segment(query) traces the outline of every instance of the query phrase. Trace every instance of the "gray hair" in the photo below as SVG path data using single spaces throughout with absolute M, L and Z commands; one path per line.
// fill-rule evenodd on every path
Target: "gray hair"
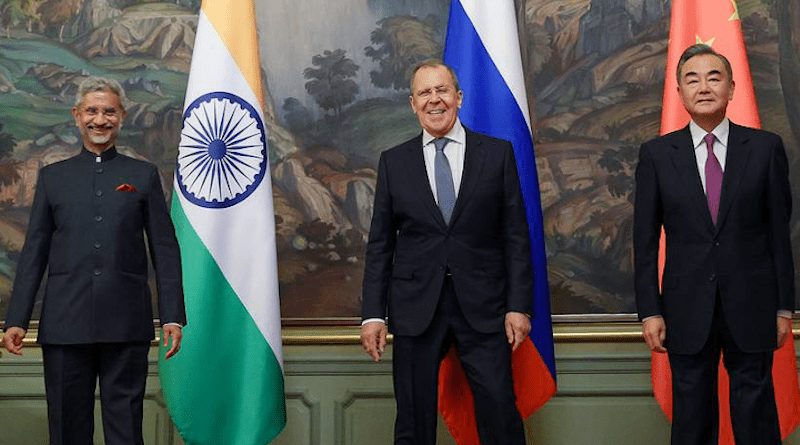
M 729 81 L 733 81 L 733 74 L 731 65 L 727 58 L 713 49 L 708 45 L 700 43 L 701 44 L 696 44 L 689 47 L 682 53 L 678 63 L 676 73 L 678 84 L 680 84 L 681 78 L 681 72 L 684 65 L 688 60 L 695 56 L 702 55 L 706 55 L 706 54 L 715 56 L 720 59 L 723 63 L 727 72 Z
M 414 65 L 413 70 L 411 74 L 411 86 L 410 84 L 411 92 L 412 97 L 413 95 L 413 80 L 416 74 L 420 69 L 425 68 L 434 68 L 442 66 L 446 68 L 452 76 L 454 85 L 456 92 L 462 91 L 461 90 L 458 78 L 453 68 L 445 64 L 442 60 L 438 59 L 428 59 L 418 63 Z
M 87 94 L 100 91 L 109 91 L 115 94 L 119 99 L 120 104 L 124 110 L 128 101 L 124 90 L 120 83 L 113 79 L 95 76 L 88 77 L 80 83 L 76 95 L 75 106 L 79 107 Z

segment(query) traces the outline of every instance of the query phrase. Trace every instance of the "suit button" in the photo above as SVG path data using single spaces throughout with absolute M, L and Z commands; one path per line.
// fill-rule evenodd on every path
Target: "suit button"
M 101 215 L 97 215 L 94 217 L 95 221 L 100 222 L 104 219 L 103 218 Z
M 95 194 L 97 197 L 101 197 L 103 194 L 104 193 L 100 190 L 97 190 L 95 193 Z
M 104 172 L 102 167 L 97 167 L 95 170 L 95 172 L 99 174 Z
M 95 269 L 94 271 L 94 275 L 96 276 L 100 276 L 101 274 L 101 270 L 99 269 Z
M 101 243 L 98 241 L 97 240 L 94 244 L 94 248 L 99 249 L 101 247 Z
M 715 274 L 711 274 L 709 277 L 709 281 L 714 281 L 716 279 L 716 275 Z
M 714 246 L 718 246 L 720 245 L 719 241 L 715 241 L 714 244 Z

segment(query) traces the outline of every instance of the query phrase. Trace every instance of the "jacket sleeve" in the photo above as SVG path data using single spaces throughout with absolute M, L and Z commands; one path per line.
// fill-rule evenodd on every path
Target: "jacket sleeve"
M 156 276 L 159 311 L 159 317 L 162 324 L 169 323 L 178 323 L 185 326 L 187 322 L 185 313 L 181 263 L 179 246 L 175 234 L 175 230 L 169 215 L 164 197 L 158 172 L 155 167 L 151 167 L 145 216 L 145 227 L 150 253 Z
M 658 254 L 663 216 L 660 193 L 653 159 L 650 151 L 651 146 L 646 143 L 641 146 L 639 153 L 639 161 L 636 169 L 635 178 L 634 225 L 633 233 L 635 296 L 639 320 L 649 317 L 662 314 L 660 293 L 658 282 Z
M 533 316 L 533 271 L 531 257 L 529 225 L 527 221 L 524 201 L 522 195 L 516 161 L 511 143 L 505 142 L 504 179 L 503 232 L 503 248 L 508 282 L 507 311 L 522 312 Z
M 375 318 L 385 318 L 387 314 L 388 291 L 396 242 L 397 230 L 393 215 L 391 194 L 389 188 L 389 182 L 386 155 L 384 152 L 380 157 L 373 209 L 373 213 L 366 252 L 364 276 L 362 290 L 362 319 Z
M 767 201 L 770 228 L 769 235 L 769 241 L 775 269 L 778 293 L 778 309 L 794 311 L 795 292 L 794 268 L 790 237 L 790 220 L 792 208 L 791 189 L 789 181 L 788 163 L 781 137 L 775 136 L 777 140 L 772 146 L 769 173 L 769 183 Z
M 39 173 L 25 241 L 18 263 L 12 294 L 5 322 L 5 328 L 16 326 L 27 330 L 38 290 L 41 283 L 42 277 L 48 263 L 51 242 L 55 227 L 51 206 L 48 201 L 46 189 L 46 170 L 42 169 Z

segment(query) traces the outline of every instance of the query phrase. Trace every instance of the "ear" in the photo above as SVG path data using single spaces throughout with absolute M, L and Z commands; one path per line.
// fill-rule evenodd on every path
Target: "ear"
M 729 90 L 728 99 L 729 101 L 733 99 L 733 96 L 735 88 L 735 83 L 732 79 L 730 82 L 730 86 Z
M 73 106 L 71 110 L 75 123 L 75 124 L 79 126 L 80 125 L 79 121 L 79 117 L 80 113 L 77 106 Z
M 410 95 L 409 98 L 409 102 L 412 109 L 412 112 L 416 114 L 417 111 L 415 106 L 414 99 L 413 95 Z

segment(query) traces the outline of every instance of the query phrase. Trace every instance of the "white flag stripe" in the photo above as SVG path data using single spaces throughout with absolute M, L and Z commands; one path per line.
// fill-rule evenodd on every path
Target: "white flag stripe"
M 216 209 L 200 207 L 188 201 L 181 193 L 177 193 L 185 215 L 221 270 L 226 279 L 243 304 L 274 352 L 279 363 L 283 366 L 280 324 L 273 322 L 280 319 L 275 239 L 274 215 L 264 209 L 273 209 L 271 182 L 268 168 L 267 173 L 258 188 L 246 199 L 231 207 Z M 210 22 L 201 9 L 199 16 L 196 41 L 204 43 L 202 52 L 194 52 L 184 108 L 203 94 L 223 90 L 247 100 L 257 111 L 263 122 L 263 112 L 258 101 L 240 70 Z
M 522 111 L 530 132 L 531 126 L 523 75 L 521 55 L 519 51 L 508 51 L 509 48 L 519 48 L 519 38 L 516 26 L 509 26 L 508 23 L 517 24 L 513 1 L 460 0 L 461 4 L 476 30 L 483 44 L 512 93 Z

